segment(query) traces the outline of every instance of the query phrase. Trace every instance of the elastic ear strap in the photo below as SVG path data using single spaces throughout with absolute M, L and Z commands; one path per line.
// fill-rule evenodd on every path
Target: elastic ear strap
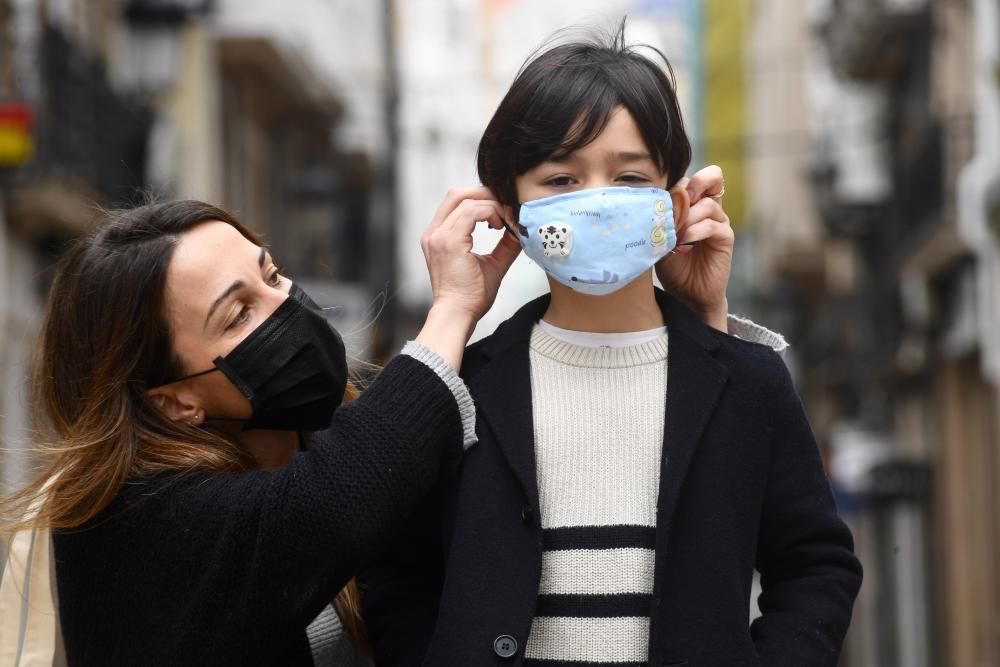
M 212 368 L 208 369 L 189 375 L 183 377 L 170 383 L 171 384 L 182 381 L 202 376 L 219 370 L 216 366 Z

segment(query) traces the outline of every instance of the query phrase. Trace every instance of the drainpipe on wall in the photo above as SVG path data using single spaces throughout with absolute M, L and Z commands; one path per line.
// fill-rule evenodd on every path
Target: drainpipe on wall
M 1000 187 L 1000 90 L 996 76 L 997 66 L 1000 61 L 1000 15 L 995 0 L 973 0 L 975 52 L 974 60 L 975 120 L 974 128 L 976 151 L 974 157 L 962 170 L 958 179 L 958 232 L 962 240 L 977 257 L 976 280 L 979 340 L 983 376 L 996 387 L 1000 387 L 1000 336 L 995 335 L 1000 329 L 1000 246 L 990 227 L 991 188 Z
M 684 15 L 688 35 L 689 55 L 691 59 L 690 74 L 691 96 L 693 113 L 685 118 L 689 134 L 692 139 L 692 165 L 702 165 L 704 152 L 703 148 L 704 138 L 704 77 L 705 73 L 704 60 L 705 27 L 701 0 L 690 0 L 686 3 Z
M 0 371 L 10 368 L 9 350 L 12 333 L 9 329 L 8 319 L 9 281 L 11 277 L 9 268 L 11 263 L 8 251 L 7 227 L 5 201 L 2 185 L 0 183 Z M 6 449 L 7 445 L 4 438 L 6 409 L 8 409 L 6 393 L 4 389 L 4 384 L 0 381 L 0 449 Z M 6 471 L 0 467 L 0 482 L 9 481 L 4 478 Z

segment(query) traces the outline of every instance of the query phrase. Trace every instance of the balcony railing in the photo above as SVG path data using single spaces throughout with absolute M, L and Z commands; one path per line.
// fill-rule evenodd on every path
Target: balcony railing
M 843 0 L 826 27 L 826 31 L 834 65 L 843 75 L 860 80 L 892 80 L 908 65 L 915 42 L 922 34 L 929 34 L 930 20 L 930 0 Z
M 17 175 L 19 184 L 25 186 L 56 181 L 78 186 L 104 203 L 119 203 L 134 198 L 135 192 L 146 185 L 145 169 L 148 134 L 153 113 L 147 108 L 124 97 L 111 87 L 100 63 L 54 28 L 46 27 L 40 39 L 40 76 L 42 84 L 42 97 L 36 108 L 36 152 L 33 160 L 22 167 Z

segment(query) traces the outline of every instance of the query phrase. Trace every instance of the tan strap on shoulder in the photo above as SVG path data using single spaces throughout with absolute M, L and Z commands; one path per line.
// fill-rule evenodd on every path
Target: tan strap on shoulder
M 56 648 L 56 631 L 57 619 L 51 579 L 51 541 L 49 531 L 43 527 L 18 532 L 10 538 L 6 565 L 0 585 L 0 665 L 18 667 L 52 667 Z

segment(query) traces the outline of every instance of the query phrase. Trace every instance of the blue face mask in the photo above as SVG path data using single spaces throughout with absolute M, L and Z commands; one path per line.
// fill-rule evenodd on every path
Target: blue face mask
M 526 254 L 557 281 L 579 292 L 591 295 L 607 295 L 622 288 L 652 267 L 676 246 L 676 234 L 670 193 L 658 188 L 607 187 L 576 191 L 523 203 L 519 211 L 520 242 Z

